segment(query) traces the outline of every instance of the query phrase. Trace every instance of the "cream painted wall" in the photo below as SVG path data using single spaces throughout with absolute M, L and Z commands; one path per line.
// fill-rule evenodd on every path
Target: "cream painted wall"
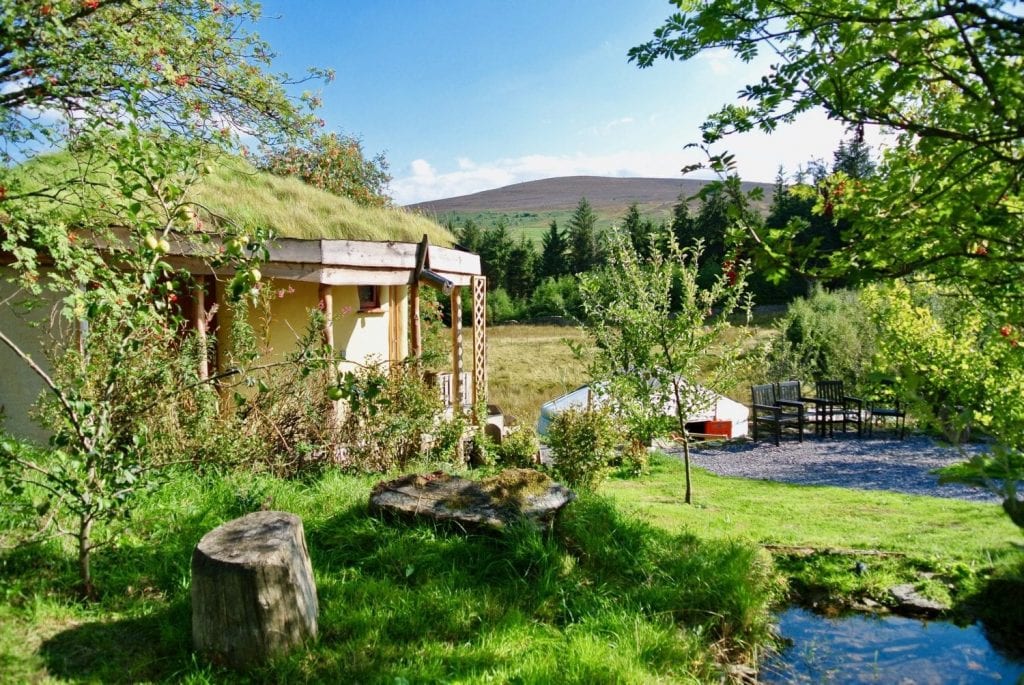
M 394 287 L 395 299 L 390 287 L 380 286 L 381 308 L 376 312 L 359 312 L 357 286 L 333 286 L 335 350 L 351 361 L 366 365 L 372 361 L 389 361 L 392 353 L 388 335 L 397 334 L 395 349 L 400 360 L 408 357 L 408 286 Z M 266 282 L 275 296 L 271 303 L 269 317 L 254 309 L 250 310 L 251 321 L 261 339 L 269 347 L 264 362 L 279 361 L 295 348 L 297 338 L 302 335 L 308 322 L 310 310 L 316 308 L 319 302 L 318 284 L 278 280 Z M 29 418 L 29 410 L 44 388 L 42 381 L 6 345 L 0 344 L 0 405 L 4 406 L 7 419 L 4 425 L 14 435 L 44 442 L 48 435 Z M 52 307 L 40 307 L 27 316 L 3 305 L 0 309 L 0 328 L 48 371 L 42 340 L 48 333 L 45 327 L 31 327 L 31 322 L 46 322 Z M 220 355 L 228 349 L 229 307 L 219 307 L 217 336 Z M 0 302 L 14 290 L 10 284 L 0 278 Z M 218 301 L 223 297 L 223 285 L 217 284 Z M 222 357 L 217 361 L 222 371 L 225 364 Z M 0 277 L 6 272 L 0 267 Z
M 338 353 L 350 361 L 362 364 L 377 362 L 392 361 L 390 338 L 393 329 L 398 335 L 398 360 L 404 359 L 408 354 L 407 305 L 408 286 L 396 287 L 399 297 L 392 300 L 390 287 L 380 286 L 380 307 L 378 311 L 359 312 L 358 289 L 354 286 L 333 286 L 334 311 L 334 328 L 335 346 Z
M 3 405 L 6 418 L 4 428 L 16 437 L 43 442 L 47 440 L 49 433 L 41 428 L 29 416 L 32 406 L 45 389 L 43 381 L 6 345 L 0 342 L 0 405 Z M 27 313 L 9 304 L 0 307 L 0 329 L 49 374 L 50 368 L 44 350 L 44 342 L 50 335 L 48 320 L 57 296 L 50 296 L 48 304 L 42 305 Z M 0 267 L 0 302 L 5 300 L 17 290 L 7 279 L 11 272 L 8 268 Z
M 390 287 L 380 286 L 380 309 L 372 312 L 360 312 L 357 286 L 333 286 L 333 327 L 336 352 L 350 361 L 361 364 L 389 361 L 391 356 L 389 336 L 393 329 L 398 335 L 397 351 L 401 360 L 408 356 L 408 286 L 396 287 L 398 297 L 392 300 Z M 266 361 L 280 361 L 295 348 L 297 339 L 305 330 L 311 311 L 319 305 L 319 288 L 317 284 L 277 279 L 268 281 L 266 285 L 275 296 L 271 301 L 269 315 L 256 309 L 250 309 L 250 320 L 262 342 L 268 345 Z M 226 341 L 221 330 L 219 339 L 223 345 Z M 224 316 L 221 327 L 228 325 L 228 319 Z

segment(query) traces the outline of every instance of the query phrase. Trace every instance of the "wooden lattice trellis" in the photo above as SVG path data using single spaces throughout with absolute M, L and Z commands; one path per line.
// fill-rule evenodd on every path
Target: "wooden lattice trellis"
M 473 276 L 471 284 L 472 296 L 473 369 L 473 392 L 472 396 L 474 408 L 481 402 L 487 402 L 487 368 L 486 345 L 486 277 L 482 276 Z
M 452 395 L 454 402 L 453 406 L 456 413 L 461 411 L 459 399 L 462 395 L 461 391 L 463 363 L 463 346 L 461 309 L 461 288 L 457 286 L 452 289 L 450 297 L 451 308 L 452 359 Z

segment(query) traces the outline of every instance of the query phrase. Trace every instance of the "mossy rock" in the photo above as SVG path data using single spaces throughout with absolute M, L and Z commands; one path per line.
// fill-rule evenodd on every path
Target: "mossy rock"
M 478 481 L 470 480 L 442 472 L 427 474 L 410 474 L 394 480 L 378 483 L 371 493 L 369 506 L 371 513 L 396 515 L 462 524 L 466 528 L 482 528 L 501 529 L 513 522 L 524 519 L 532 522 L 540 528 L 550 527 L 559 511 L 576 498 L 571 490 L 533 469 L 508 469 L 495 476 Z

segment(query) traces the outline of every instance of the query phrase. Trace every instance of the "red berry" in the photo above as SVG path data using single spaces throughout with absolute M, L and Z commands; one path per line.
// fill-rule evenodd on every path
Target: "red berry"
M 1007 324 L 1000 327 L 1000 334 L 1004 337 L 1008 337 L 1012 333 L 1013 329 L 1012 325 Z
M 175 79 L 175 84 L 180 87 L 186 86 L 189 82 L 189 76 L 185 74 L 180 74 Z
M 53 8 L 51 4 L 43 4 L 40 9 L 40 14 L 43 16 L 48 16 L 52 14 Z
M 82 7 L 88 10 L 94 10 L 98 8 L 100 4 L 100 0 L 83 0 Z

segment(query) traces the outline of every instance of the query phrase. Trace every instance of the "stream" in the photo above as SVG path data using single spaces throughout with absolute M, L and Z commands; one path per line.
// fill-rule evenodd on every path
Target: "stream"
M 1019 683 L 1024 682 L 1024 659 L 1015 659 L 1001 653 L 990 643 L 979 625 L 959 626 L 947 621 L 927 621 L 892 615 L 876 616 L 859 614 L 836 618 L 827 618 L 799 608 L 791 608 L 778 615 L 779 633 L 793 644 L 765 661 L 759 674 L 760 681 L 767 683 Z

